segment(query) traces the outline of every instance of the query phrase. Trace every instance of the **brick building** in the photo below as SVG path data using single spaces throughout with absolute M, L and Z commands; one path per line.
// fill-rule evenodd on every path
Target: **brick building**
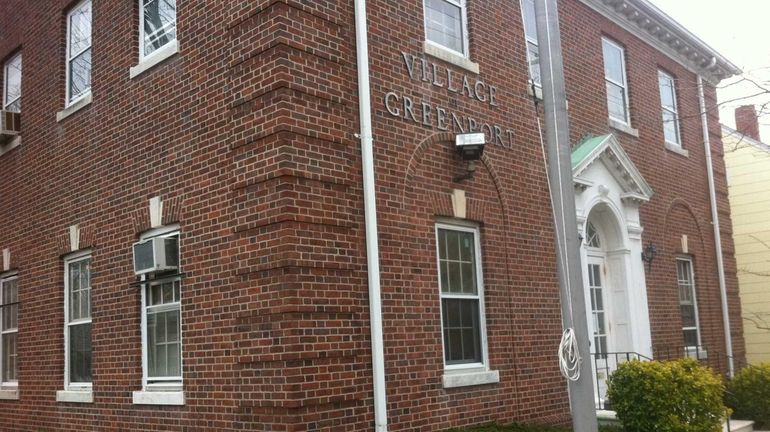
M 211 430 L 362 431 L 374 429 L 376 364 L 384 363 L 386 416 L 389 430 L 434 430 L 492 421 L 567 422 L 570 408 L 555 354 L 562 328 L 550 204 L 538 123 L 540 89 L 531 1 L 491 0 L 368 1 L 367 9 L 384 356 L 373 360 L 364 209 L 354 2 L 335 0 L 173 1 L 7 0 L 0 4 L 0 57 L 3 61 L 3 110 L 21 112 L 21 134 L 4 133 L 0 159 L 0 247 L 3 251 L 0 416 L 1 430 Z M 572 139 L 578 216 L 595 353 L 622 352 L 661 357 L 684 351 L 723 360 L 726 351 L 698 84 L 702 76 L 706 107 L 715 107 L 715 82 L 738 72 L 734 66 L 644 0 L 562 0 L 559 7 Z M 713 108 L 706 115 L 713 159 L 735 359 L 744 353 L 718 116 Z M 133 244 L 155 238 L 178 245 L 178 268 L 137 276 L 132 259 Z M 472 176 L 453 148 L 456 134 L 483 131 L 489 143 Z M 648 264 L 638 257 L 653 246 L 657 252 Z

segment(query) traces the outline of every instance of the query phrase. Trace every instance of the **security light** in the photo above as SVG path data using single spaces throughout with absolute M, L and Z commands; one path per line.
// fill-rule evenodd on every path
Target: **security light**
M 486 138 L 484 133 L 468 133 L 464 134 L 460 134 L 456 135 L 456 148 L 462 160 L 469 161 L 473 161 L 480 160 L 482 156 L 486 142 Z

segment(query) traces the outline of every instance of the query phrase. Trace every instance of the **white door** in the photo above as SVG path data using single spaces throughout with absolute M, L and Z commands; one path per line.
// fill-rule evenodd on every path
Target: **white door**
M 606 381 L 609 374 L 615 368 L 614 357 L 608 354 L 612 348 L 611 329 L 608 310 L 609 301 L 607 301 L 610 290 L 607 285 L 608 280 L 606 261 L 603 256 L 589 256 L 587 266 L 587 283 L 586 287 L 590 306 L 588 319 L 590 338 L 592 367 L 594 374 L 595 384 L 597 388 L 597 403 L 602 406 L 606 395 Z

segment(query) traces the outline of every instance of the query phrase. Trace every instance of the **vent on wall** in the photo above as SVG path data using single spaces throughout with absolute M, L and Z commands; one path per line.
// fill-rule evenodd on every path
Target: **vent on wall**
M 157 237 L 138 242 L 133 245 L 134 265 L 135 274 L 139 275 L 171 270 L 178 270 L 179 259 L 178 248 L 178 237 Z
M 9 111 L 2 110 L 4 111 L 0 111 L 0 146 L 8 143 L 20 134 L 21 125 L 20 118 L 20 113 Z

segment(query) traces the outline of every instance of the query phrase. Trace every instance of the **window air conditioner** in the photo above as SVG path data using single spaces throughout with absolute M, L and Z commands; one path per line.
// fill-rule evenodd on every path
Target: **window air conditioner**
M 13 139 L 20 134 L 20 130 L 21 126 L 20 121 L 20 113 L 9 111 L 2 110 L 4 111 L 0 111 L 0 145 L 4 145 L 8 143 Z
M 178 242 L 178 237 L 158 237 L 138 242 L 133 245 L 134 268 L 135 274 L 139 275 L 163 271 L 173 270 L 177 270 L 179 265 Z

